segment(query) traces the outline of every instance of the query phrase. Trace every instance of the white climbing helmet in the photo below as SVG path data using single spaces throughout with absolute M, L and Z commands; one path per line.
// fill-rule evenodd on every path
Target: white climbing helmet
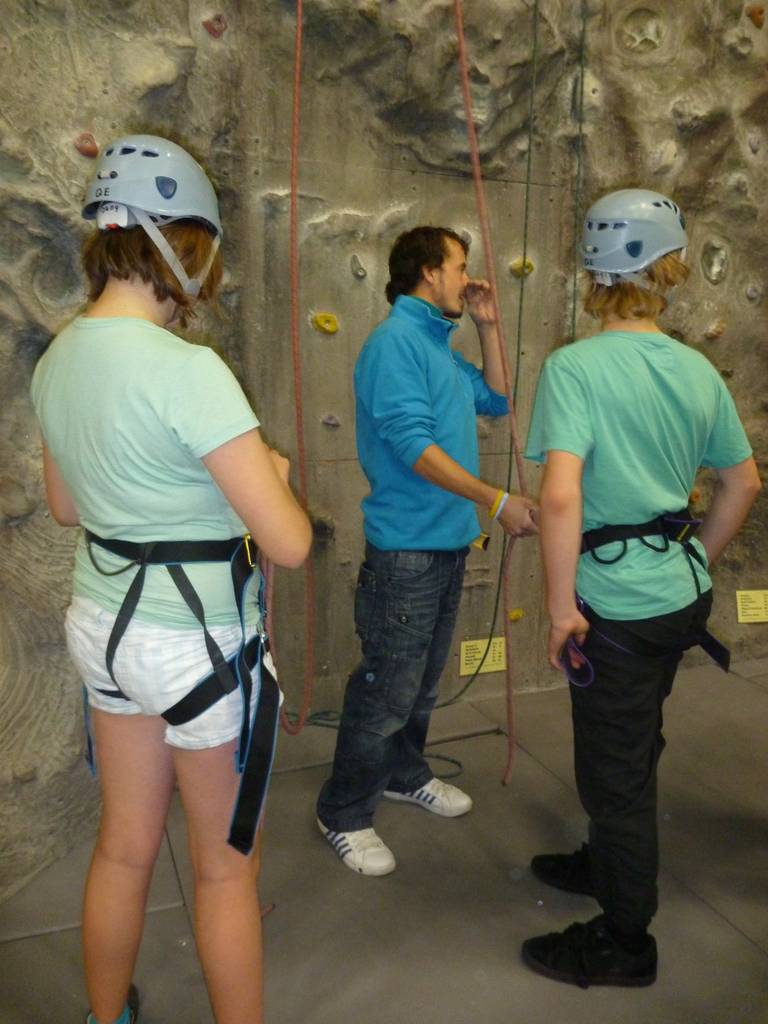
M 216 256 L 222 235 L 216 194 L 203 169 L 181 146 L 160 137 L 145 134 L 120 137 L 105 147 L 96 167 L 95 175 L 87 190 L 82 212 L 84 219 L 95 219 L 100 230 L 141 226 L 156 245 L 186 293 L 197 296 Z M 213 233 L 213 241 L 207 262 L 195 279 L 190 279 L 176 254 L 157 227 L 180 219 L 193 219 L 203 222 Z
M 597 201 L 589 210 L 585 219 L 581 250 L 583 266 L 592 273 L 598 283 L 610 286 L 620 280 L 630 281 L 645 288 L 649 287 L 648 278 L 641 272 L 662 256 L 673 251 L 686 248 L 688 241 L 685 229 L 685 220 L 677 204 L 663 195 L 645 189 L 625 189 L 608 194 Z

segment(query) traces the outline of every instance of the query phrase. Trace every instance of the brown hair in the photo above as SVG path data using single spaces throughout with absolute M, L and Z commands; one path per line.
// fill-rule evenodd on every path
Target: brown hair
M 151 283 L 157 300 L 162 302 L 169 298 L 178 306 L 178 318 L 183 328 L 196 314 L 194 308 L 195 298 L 185 293 L 180 283 L 158 249 L 141 226 L 95 232 L 83 243 L 82 264 L 88 281 L 89 299 L 94 302 L 102 293 L 110 276 L 124 281 L 135 275 L 146 283 Z M 182 219 L 163 226 L 160 230 L 176 254 L 189 277 L 194 278 L 207 261 L 213 241 L 210 231 L 201 222 L 191 219 Z M 218 251 L 200 291 L 199 298 L 206 301 L 215 299 L 223 273 L 222 257 Z
M 611 317 L 627 319 L 657 318 L 667 307 L 666 291 L 687 281 L 690 271 L 676 250 L 661 257 L 644 270 L 652 286 L 652 290 L 644 289 L 629 281 L 618 281 L 612 287 L 596 283 L 593 273 L 588 273 L 583 302 L 585 311 L 595 319 L 604 320 Z
M 390 279 L 386 286 L 386 299 L 392 305 L 399 295 L 411 294 L 420 282 L 423 268 L 436 269 L 442 265 L 446 256 L 450 255 L 446 242 L 447 238 L 457 242 L 467 255 L 469 247 L 465 239 L 451 229 L 431 226 L 418 226 L 398 236 L 390 253 L 389 262 Z

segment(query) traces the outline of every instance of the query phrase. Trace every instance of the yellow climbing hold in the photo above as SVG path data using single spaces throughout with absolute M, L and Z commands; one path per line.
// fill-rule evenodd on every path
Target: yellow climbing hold
M 508 617 L 510 622 L 514 622 L 518 621 L 523 618 L 524 614 L 524 609 L 520 607 L 509 610 Z
M 339 327 L 338 319 L 334 314 L 327 312 L 318 312 L 313 315 L 311 321 L 313 327 L 325 334 L 334 334 L 338 331 Z
M 524 261 L 522 257 L 518 257 L 510 263 L 509 268 L 510 271 L 515 277 L 520 278 L 526 277 L 532 273 L 534 269 L 534 264 L 530 259 L 526 258 Z

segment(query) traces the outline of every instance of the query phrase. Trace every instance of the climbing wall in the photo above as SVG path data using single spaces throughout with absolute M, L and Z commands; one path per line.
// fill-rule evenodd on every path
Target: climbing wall
M 94 790 L 82 765 L 81 696 L 62 643 L 74 533 L 54 525 L 45 508 L 40 477 L 39 438 L 27 395 L 31 371 L 49 339 L 83 302 L 76 254 L 84 232 L 78 205 L 99 145 L 121 132 L 170 133 L 201 156 L 221 191 L 227 273 L 218 316 L 205 316 L 195 337 L 218 348 L 239 374 L 273 443 L 297 462 L 294 375 L 291 354 L 289 249 L 290 165 L 295 4 L 286 0 L 240 0 L 218 9 L 190 0 L 135 0 L 106 6 L 61 0 L 25 0 L 9 6 L 0 51 L 0 410 L 0 541 L 3 569 L 0 617 L 0 895 L 9 893 L 69 847 L 95 819 Z M 765 456 L 765 268 L 768 258 L 765 159 L 768 148 L 768 33 L 762 5 L 720 0 L 683 5 L 665 0 L 472 0 L 465 12 L 472 89 L 508 350 L 518 381 L 518 416 L 525 433 L 538 369 L 551 349 L 593 328 L 578 315 L 573 224 L 592 199 L 611 188 L 640 184 L 673 194 L 690 217 L 693 276 L 668 313 L 667 329 L 708 356 L 728 381 L 760 459 Z M 387 313 L 384 290 L 388 249 L 399 231 L 420 222 L 448 224 L 471 238 L 472 272 L 483 274 L 482 244 L 471 183 L 452 3 L 447 0 L 305 0 L 298 204 L 299 338 L 308 499 L 315 525 L 315 637 L 311 652 L 315 709 L 336 708 L 357 649 L 352 627 L 352 596 L 362 544 L 359 503 L 366 490 L 355 456 L 351 368 L 367 331 Z M 734 591 L 766 587 L 765 499 L 717 570 L 716 628 L 740 659 L 766 653 L 767 627 L 736 622 Z M 540 571 L 534 542 L 519 542 L 513 554 L 508 607 L 518 611 L 512 634 L 515 687 L 557 686 L 559 678 L 544 666 Z M 299 705 L 305 660 L 306 580 L 302 572 L 277 574 L 276 635 L 281 676 L 291 709 Z M 444 690 L 459 689 L 459 641 L 488 635 L 497 583 L 502 539 L 493 531 L 489 550 L 470 557 L 462 614 Z M 479 421 L 484 476 L 501 484 L 507 479 L 510 444 L 505 424 Z M 470 696 L 502 692 L 502 673 L 481 675 Z M 471 325 L 462 326 L 458 344 L 471 359 L 479 354 Z M 535 492 L 539 471 L 529 466 L 525 482 Z M 705 504 L 711 483 L 703 474 L 699 488 Z

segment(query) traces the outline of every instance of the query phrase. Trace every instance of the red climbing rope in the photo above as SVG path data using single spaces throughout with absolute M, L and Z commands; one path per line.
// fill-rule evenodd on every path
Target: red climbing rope
M 486 273 L 490 285 L 509 407 L 510 439 L 515 458 L 518 486 L 521 495 L 526 493 L 519 434 L 515 411 L 512 382 L 498 297 L 494 256 L 476 131 L 474 123 L 461 0 L 454 0 L 459 63 L 478 216 L 483 244 Z M 513 764 L 515 743 L 514 736 L 512 644 L 512 632 L 508 606 L 510 575 L 509 566 L 514 539 L 509 537 L 502 569 L 503 581 L 503 610 L 506 657 L 507 720 L 508 756 L 502 783 L 508 784 Z
M 295 409 L 299 494 L 302 504 L 307 508 L 307 479 L 303 413 L 301 366 L 299 289 L 298 214 L 298 165 L 300 128 L 303 1 L 297 0 L 296 15 L 290 179 L 290 282 L 291 294 L 290 317 Z M 281 711 L 281 723 L 286 732 L 294 736 L 303 729 L 311 705 L 315 670 L 315 595 L 316 591 L 314 562 L 311 553 L 304 565 L 306 585 L 304 595 L 305 625 L 304 678 L 301 705 L 297 721 L 290 721 L 285 711 Z

